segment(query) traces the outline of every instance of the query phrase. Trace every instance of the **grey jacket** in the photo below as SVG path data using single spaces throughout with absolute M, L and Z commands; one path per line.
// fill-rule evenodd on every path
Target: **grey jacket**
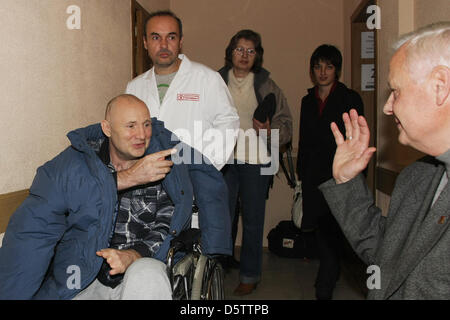
M 336 185 L 333 178 L 319 186 L 336 218 L 354 250 L 367 265 L 377 265 L 380 269 L 381 288 L 369 290 L 368 299 L 450 299 L 450 232 L 449 228 L 450 196 L 450 186 L 447 184 L 434 205 L 430 208 L 435 192 L 445 169 L 444 165 L 430 157 L 425 157 L 404 169 L 398 176 L 391 200 L 387 217 L 381 216 L 381 210 L 374 205 L 374 200 L 361 174 L 345 184 Z
M 292 140 L 292 135 L 293 129 L 291 112 L 288 105 L 287 100 L 282 91 L 270 77 L 270 72 L 263 68 L 259 72 L 255 73 L 254 84 L 255 93 L 258 103 L 261 103 L 266 96 L 271 93 L 274 93 L 277 103 L 276 110 L 271 123 L 271 129 L 279 129 L 279 144 L 280 146 L 284 145 Z M 229 68 L 223 67 L 218 71 L 228 86 L 228 74 Z

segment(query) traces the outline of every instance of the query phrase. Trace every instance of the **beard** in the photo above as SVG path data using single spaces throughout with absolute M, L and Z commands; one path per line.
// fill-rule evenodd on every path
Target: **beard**
M 155 59 L 151 59 L 154 61 L 154 64 L 161 68 L 166 68 L 171 66 L 177 61 L 178 55 L 175 54 L 171 51 L 167 49 L 163 49 L 159 51 L 156 56 Z M 164 58 L 162 58 L 161 59 L 160 54 L 168 54 L 168 56 Z

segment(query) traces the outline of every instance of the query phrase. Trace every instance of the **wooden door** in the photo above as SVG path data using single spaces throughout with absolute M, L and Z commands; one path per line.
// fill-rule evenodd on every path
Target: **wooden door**
M 132 76 L 133 78 L 149 70 L 152 66 L 152 62 L 148 55 L 143 43 L 144 33 L 144 24 L 147 18 L 150 14 L 135 0 L 131 0 L 131 5 L 132 13 L 131 11 L 132 19 L 132 29 L 133 63 L 133 72 Z

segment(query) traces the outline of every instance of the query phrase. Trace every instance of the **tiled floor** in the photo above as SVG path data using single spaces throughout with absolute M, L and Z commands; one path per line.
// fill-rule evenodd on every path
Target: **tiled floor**
M 225 275 L 225 298 L 228 300 L 311 300 L 315 299 L 314 292 L 314 282 L 317 270 L 319 264 L 318 260 L 309 260 L 282 258 L 275 255 L 266 248 L 264 250 L 262 279 L 257 288 L 250 295 L 239 297 L 233 295 L 233 291 L 239 283 L 239 270 L 233 269 Z M 343 271 L 335 289 L 333 299 L 336 300 L 363 300 L 365 296 L 353 277 L 351 276 L 348 268 L 343 265 Z

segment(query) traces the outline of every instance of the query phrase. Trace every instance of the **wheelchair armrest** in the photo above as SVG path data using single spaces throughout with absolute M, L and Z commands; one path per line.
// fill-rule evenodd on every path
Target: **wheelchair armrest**
M 188 252 L 192 251 L 194 244 L 198 243 L 200 240 L 201 235 L 201 231 L 199 229 L 191 228 L 189 229 L 183 230 L 177 237 L 171 240 L 170 245 L 172 249 L 173 247 L 174 252 L 176 252 L 181 251 Z

